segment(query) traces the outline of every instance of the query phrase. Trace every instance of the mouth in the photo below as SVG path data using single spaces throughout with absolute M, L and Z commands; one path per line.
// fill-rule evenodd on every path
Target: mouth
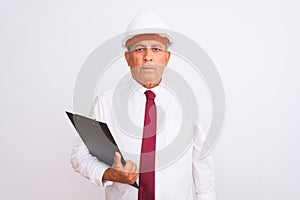
M 142 65 L 140 69 L 143 70 L 155 70 L 157 67 L 155 65 L 151 64 L 146 64 Z
M 155 69 L 155 67 L 141 67 L 142 70 L 149 70 L 147 69 L 151 70 L 149 69 Z

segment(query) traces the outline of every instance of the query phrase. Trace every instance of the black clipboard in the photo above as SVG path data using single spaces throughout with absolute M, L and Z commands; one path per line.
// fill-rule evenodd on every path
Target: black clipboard
M 121 156 L 121 161 L 124 166 L 125 161 L 112 135 L 107 125 L 107 124 L 95 120 L 81 115 L 71 113 L 66 111 L 66 113 L 76 130 L 91 154 L 101 161 L 105 163 L 110 166 L 114 163 L 114 156 L 115 152 L 119 152 Z M 136 181 L 132 186 L 138 188 Z

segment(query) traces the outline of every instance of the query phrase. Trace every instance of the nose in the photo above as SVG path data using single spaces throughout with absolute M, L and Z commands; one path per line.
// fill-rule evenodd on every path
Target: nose
M 144 61 L 152 61 L 153 59 L 152 49 L 150 48 L 146 48 L 146 50 L 144 54 Z

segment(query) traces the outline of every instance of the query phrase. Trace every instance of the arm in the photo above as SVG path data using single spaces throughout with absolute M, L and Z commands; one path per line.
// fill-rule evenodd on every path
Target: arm
M 91 155 L 82 140 L 78 137 L 75 142 L 73 148 L 71 158 L 71 163 L 74 171 L 79 173 L 83 176 L 91 180 L 95 184 L 101 187 L 104 187 L 112 184 L 112 181 L 117 182 L 132 184 L 135 182 L 138 176 L 138 170 L 136 165 L 131 161 L 127 161 L 124 167 L 121 162 L 121 158 L 120 154 L 116 153 L 113 165 L 110 167 L 104 163 L 100 161 L 95 157 Z M 103 122 L 105 117 L 104 113 L 103 98 L 100 103 L 99 98 L 97 97 L 94 104 L 93 113 L 93 117 Z
M 92 183 L 97 185 L 101 187 L 104 187 L 113 183 L 111 182 L 118 182 L 130 184 L 134 183 L 138 177 L 138 169 L 136 165 L 131 160 L 127 160 L 124 167 L 121 162 L 121 157 L 119 153 L 116 153 L 114 159 L 114 164 L 110 167 L 104 163 L 100 161 L 95 157 L 91 155 L 86 147 L 80 138 L 77 138 L 74 145 L 71 157 L 71 163 L 74 171 L 79 173 L 83 176 L 92 181 Z
M 196 128 L 196 129 L 194 137 L 193 154 L 193 164 L 192 168 L 194 185 L 194 200 L 216 200 L 215 185 L 214 177 L 213 166 L 212 156 L 210 155 L 203 159 L 199 159 L 200 157 L 201 147 L 203 143 L 203 137 L 204 133 L 201 127 L 200 126 Z
M 77 172 L 88 179 L 92 181 L 92 183 L 101 187 L 104 187 L 113 183 L 109 181 L 102 181 L 102 178 L 104 173 L 109 167 L 109 166 L 102 162 L 101 162 L 95 157 L 91 155 L 86 147 L 82 141 L 81 138 L 78 137 L 75 142 L 73 148 L 71 155 L 71 163 L 73 168 L 75 172 Z

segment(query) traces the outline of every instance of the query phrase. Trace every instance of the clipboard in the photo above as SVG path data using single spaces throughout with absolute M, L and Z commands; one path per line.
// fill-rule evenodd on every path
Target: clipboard
M 111 167 L 114 161 L 114 156 L 115 152 L 119 152 L 121 156 L 121 161 L 124 166 L 125 161 L 106 123 L 100 122 L 95 120 L 78 114 L 74 114 L 67 111 L 65 111 L 67 115 L 72 123 L 74 127 L 91 154 L 101 161 L 105 163 Z M 138 188 L 136 181 L 132 186 Z

